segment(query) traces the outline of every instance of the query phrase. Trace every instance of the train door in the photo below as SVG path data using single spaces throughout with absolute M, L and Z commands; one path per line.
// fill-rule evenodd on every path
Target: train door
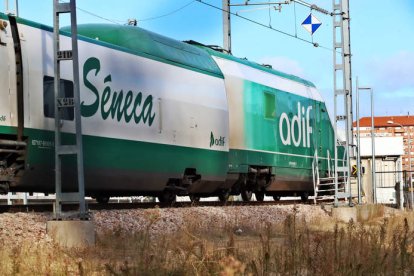
M 320 175 L 325 176 L 325 172 L 329 173 L 330 164 L 328 165 L 329 160 L 327 159 L 328 157 L 327 149 L 330 147 L 326 144 L 329 140 L 328 138 L 329 134 L 329 130 L 325 119 L 326 112 L 324 108 L 324 104 L 320 102 L 314 101 L 315 126 L 314 130 L 316 144 L 315 151 L 317 152 L 319 164 Z
M 0 61 L 1 59 L 0 68 L 0 125 L 11 126 L 17 127 L 17 108 L 16 85 L 15 62 L 14 46 L 10 22 L 0 18 Z
M 314 155 L 316 151 L 317 152 L 317 156 L 320 157 L 322 156 L 322 142 L 321 140 L 323 128 L 322 123 L 320 102 L 314 101 L 313 105 L 314 115 L 314 127 L 313 125 L 314 133 Z
M 17 127 L 17 140 L 23 140 L 24 119 L 23 90 L 23 64 L 21 48 L 20 37 L 17 25 L 16 17 L 12 16 L 9 16 L 10 30 L 10 46 L 8 47 L 9 57 L 9 76 L 10 96 L 10 100 L 11 112 L 13 120 L 13 125 Z

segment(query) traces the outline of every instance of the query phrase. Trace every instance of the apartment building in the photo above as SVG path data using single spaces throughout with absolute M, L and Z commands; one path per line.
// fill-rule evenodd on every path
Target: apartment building
M 414 137 L 414 116 L 406 115 L 404 116 L 388 116 L 374 117 L 374 129 L 375 137 L 395 137 L 402 136 L 403 138 L 404 155 L 402 157 L 402 169 L 408 171 L 414 171 L 414 145 L 413 141 Z M 361 137 L 371 137 L 371 117 L 364 117 L 360 119 L 360 133 Z M 357 133 L 356 122 L 353 123 L 354 129 L 354 137 Z

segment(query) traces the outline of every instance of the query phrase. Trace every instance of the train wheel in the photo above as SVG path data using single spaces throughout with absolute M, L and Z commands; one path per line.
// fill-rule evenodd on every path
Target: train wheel
M 174 203 L 176 201 L 176 197 L 175 193 L 167 191 L 165 191 L 160 195 L 158 196 L 158 200 L 162 203 Z
M 110 198 L 109 196 L 97 196 L 96 198 L 96 202 L 100 204 L 107 204 L 109 202 Z
M 200 201 L 200 197 L 196 196 L 191 194 L 192 195 L 189 195 L 190 200 L 192 203 L 196 203 Z
M 304 192 L 301 196 L 301 201 L 303 202 L 307 202 L 308 201 L 309 193 L 308 192 Z
M 255 192 L 255 194 L 256 200 L 261 202 L 265 200 L 264 199 L 265 193 L 262 191 L 259 191 Z
M 274 201 L 280 201 L 281 197 L 282 196 L 276 195 L 273 196 Z
M 253 195 L 252 191 L 246 190 L 248 189 L 243 188 L 241 192 L 241 194 L 243 201 L 250 201 L 252 197 L 252 193 Z
M 227 190 L 223 190 L 218 196 L 218 197 L 221 203 L 222 202 L 227 202 L 229 198 L 230 194 L 231 193 Z

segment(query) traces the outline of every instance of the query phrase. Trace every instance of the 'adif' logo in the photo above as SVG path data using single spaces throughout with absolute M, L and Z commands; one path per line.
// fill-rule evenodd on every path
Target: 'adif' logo
M 220 136 L 220 138 L 216 139 L 213 134 L 213 132 L 211 132 L 210 139 L 210 147 L 214 146 L 212 145 L 220 146 L 224 146 L 225 142 L 225 137 Z
M 298 104 L 297 115 L 294 115 L 291 121 L 289 119 L 287 113 L 282 113 L 280 117 L 279 126 L 279 131 L 281 140 L 284 145 L 291 145 L 293 141 L 294 147 L 298 147 L 302 144 L 303 147 L 310 147 L 310 136 L 312 132 L 312 128 L 310 125 L 310 111 L 312 110 L 312 106 L 308 106 L 306 109 L 306 116 L 305 113 L 305 107 L 301 107 L 300 101 Z

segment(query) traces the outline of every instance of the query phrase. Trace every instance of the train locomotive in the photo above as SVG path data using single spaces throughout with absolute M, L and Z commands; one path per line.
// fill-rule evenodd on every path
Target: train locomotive
M 283 196 L 297 195 L 305 199 L 314 192 L 313 165 L 316 159 L 320 176 L 328 173 L 334 149 L 334 131 L 324 102 L 313 83 L 298 77 L 274 70 L 270 67 L 235 57 L 215 47 L 211 47 L 192 41 L 180 42 L 137 27 L 105 24 L 86 24 L 78 26 L 82 128 L 84 151 L 85 193 L 101 202 L 107 202 L 110 196 L 141 195 L 156 196 L 163 202 L 173 201 L 177 195 L 189 195 L 192 200 L 208 196 L 218 196 L 223 202 L 231 195 L 240 195 L 248 202 L 254 193 L 257 200 L 262 200 L 266 194 L 278 200 Z M 0 192 L 35 192 L 54 193 L 54 96 L 53 31 L 51 27 L 0 13 Z M 63 163 L 63 188 L 69 190 L 76 189 L 75 160 L 69 156 Z M 73 96 L 73 79 L 70 63 L 62 62 L 60 86 L 67 98 Z M 74 141 L 74 110 L 68 109 L 61 122 L 64 142 Z M 70 48 L 70 36 L 64 27 L 61 31 L 61 48 Z

